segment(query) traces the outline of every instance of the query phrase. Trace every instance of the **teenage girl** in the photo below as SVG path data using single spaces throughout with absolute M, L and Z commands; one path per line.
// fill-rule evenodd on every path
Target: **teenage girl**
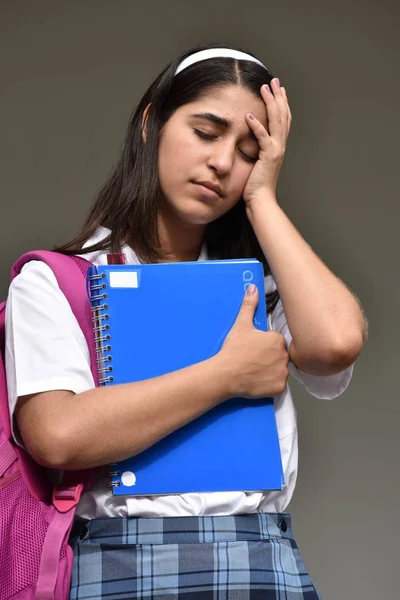
M 96 264 L 106 264 L 108 252 L 126 253 L 128 263 L 140 263 L 254 257 L 264 262 L 265 290 L 249 287 L 238 316 L 219 353 L 208 360 L 169 374 L 136 383 L 95 388 L 91 372 L 88 347 L 82 332 L 49 267 L 38 261 L 28 263 L 10 287 L 7 309 L 7 340 L 6 361 L 10 404 L 15 438 L 38 462 L 57 472 L 65 470 L 99 467 L 133 456 L 217 405 L 239 395 L 250 399 L 274 395 L 285 482 L 283 491 L 257 493 L 244 491 L 140 497 L 114 497 L 110 488 L 108 468 L 100 468 L 95 483 L 81 498 L 71 539 L 75 556 L 70 599 L 149 599 L 314 600 L 320 597 L 306 570 L 294 540 L 287 507 L 294 490 L 297 473 L 297 435 L 295 411 L 287 380 L 289 371 L 317 398 L 332 399 L 348 387 L 354 363 L 366 338 L 365 321 L 357 299 L 312 250 L 277 203 L 276 188 L 292 120 L 286 90 L 261 61 L 241 51 L 215 45 L 190 50 L 171 62 L 149 87 L 132 116 L 120 158 L 93 205 L 79 235 L 57 251 L 81 255 Z M 259 294 L 267 294 L 270 332 L 261 332 L 253 327 L 253 317 Z

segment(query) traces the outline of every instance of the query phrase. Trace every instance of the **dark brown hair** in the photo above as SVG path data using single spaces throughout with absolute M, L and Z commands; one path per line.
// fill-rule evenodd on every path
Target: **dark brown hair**
M 129 243 L 142 262 L 155 262 L 163 258 L 159 242 L 157 226 L 157 214 L 162 198 L 158 175 L 158 149 L 160 132 L 167 121 L 179 107 L 198 98 L 213 87 L 234 84 L 247 88 L 258 98 L 262 84 L 269 83 L 273 77 L 272 73 L 255 62 L 228 58 L 215 58 L 193 64 L 174 77 L 175 70 L 182 60 L 193 53 L 208 48 L 228 47 L 220 44 L 195 47 L 172 60 L 150 86 L 131 116 L 121 153 L 114 168 L 94 202 L 80 231 L 74 239 L 56 250 L 65 254 L 83 254 L 99 250 L 106 250 L 119 254 L 124 243 Z M 256 258 L 263 263 L 265 276 L 270 273 L 270 269 L 247 217 L 242 197 L 231 210 L 207 226 L 204 239 L 209 259 Z M 111 233 L 99 243 L 82 248 L 85 243 L 93 236 L 99 226 L 107 227 Z M 272 311 L 280 297 L 277 291 L 267 295 L 268 311 Z M 146 144 L 142 139 L 142 121 L 145 108 L 151 103 L 146 125 Z

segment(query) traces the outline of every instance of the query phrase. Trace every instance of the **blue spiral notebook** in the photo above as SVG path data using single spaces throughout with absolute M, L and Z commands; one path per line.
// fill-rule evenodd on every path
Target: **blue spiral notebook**
M 162 375 L 207 359 L 219 351 L 239 312 L 246 287 L 255 282 L 260 292 L 253 324 L 258 328 L 267 331 L 267 321 L 262 264 L 254 259 L 132 265 L 108 265 L 90 267 L 88 275 L 89 294 L 94 316 L 96 344 L 98 349 L 100 384 L 107 385 L 133 382 Z M 282 489 L 284 481 L 273 400 L 268 398 L 254 400 L 235 398 L 224 402 L 137 455 L 113 465 L 111 473 L 114 495 L 153 495 L 195 492 L 237 491 L 258 491 Z

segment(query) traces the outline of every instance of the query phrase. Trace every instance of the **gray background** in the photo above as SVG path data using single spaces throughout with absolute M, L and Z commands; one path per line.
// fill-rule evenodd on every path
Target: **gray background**
M 161 2 L 108 1 L 30 2 L 3 0 L 0 5 L 1 118 L 0 153 L 1 234 L 0 293 L 6 295 L 10 265 L 24 250 L 51 247 L 72 237 L 115 159 L 131 111 L 148 85 L 168 60 L 194 43 L 220 41 L 246 47 L 266 63 L 287 88 L 293 113 L 293 126 L 279 188 L 280 204 L 313 248 L 360 297 L 370 322 L 370 339 L 358 362 L 350 389 L 334 402 L 319 401 L 307 395 L 296 382 L 291 382 L 297 405 L 300 434 L 300 468 L 297 488 L 291 506 L 296 537 L 307 566 L 326 600 L 369 600 L 397 598 L 394 569 L 397 554 L 398 516 L 395 503 L 399 497 L 397 431 L 399 415 L 396 374 L 399 292 L 397 235 L 399 216 L 398 188 L 399 82 L 399 5 L 393 1 L 354 0 L 329 3 L 322 0 L 282 0 L 278 2 L 167 1 Z

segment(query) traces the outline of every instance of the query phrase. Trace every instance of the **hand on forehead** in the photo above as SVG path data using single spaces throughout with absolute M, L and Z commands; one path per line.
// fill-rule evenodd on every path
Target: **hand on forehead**
M 217 86 L 210 89 L 193 102 L 182 106 L 181 109 L 186 115 L 209 115 L 209 122 L 213 121 L 217 125 L 225 129 L 249 131 L 245 116 L 249 113 L 254 114 L 259 121 L 266 126 L 267 120 L 266 106 L 261 95 L 257 96 L 249 90 L 241 86 L 232 84 L 221 86 Z

